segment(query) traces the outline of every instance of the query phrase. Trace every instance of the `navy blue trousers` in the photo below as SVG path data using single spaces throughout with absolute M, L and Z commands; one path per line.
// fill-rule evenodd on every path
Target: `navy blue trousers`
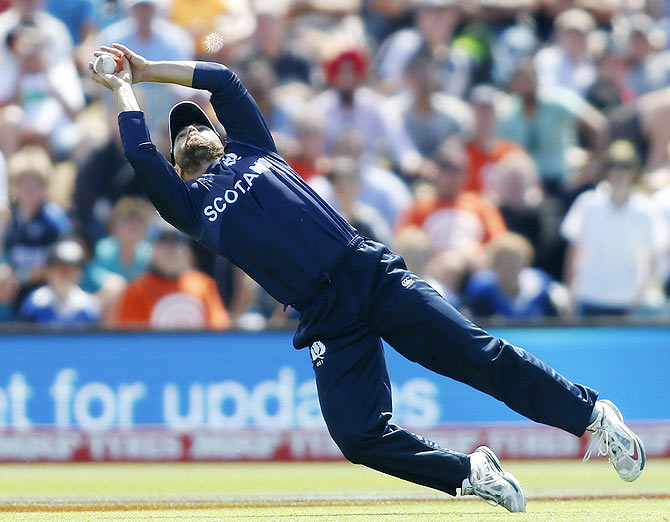
M 593 389 L 571 382 L 528 352 L 492 336 L 462 316 L 429 285 L 408 270 L 402 258 L 392 253 L 383 245 L 366 239 L 354 247 L 356 251 L 331 274 L 330 281 L 301 312 L 300 323 L 293 342 L 296 348 L 310 346 L 322 414 L 332 437 L 347 459 L 382 472 L 455 495 L 470 468 L 468 456 L 439 446 L 390 422 L 392 410 L 390 384 L 381 339 L 407 358 L 439 374 L 458 380 L 502 401 L 515 411 L 537 422 L 557 427 L 578 436 L 583 434 L 588 423 L 598 394 Z

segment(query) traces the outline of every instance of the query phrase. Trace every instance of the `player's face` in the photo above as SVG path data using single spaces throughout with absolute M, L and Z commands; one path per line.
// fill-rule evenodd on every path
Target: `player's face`
M 175 161 L 182 171 L 182 177 L 188 178 L 202 172 L 199 172 L 203 164 L 208 165 L 220 157 L 224 154 L 224 146 L 217 134 L 205 125 L 194 124 L 186 127 L 180 130 L 175 139 L 174 152 Z
M 182 149 L 186 146 L 192 143 L 207 142 L 214 142 L 218 141 L 220 143 L 219 137 L 207 126 L 199 124 L 192 124 L 180 130 L 175 139 L 175 144 L 174 146 L 175 152 L 180 148 Z

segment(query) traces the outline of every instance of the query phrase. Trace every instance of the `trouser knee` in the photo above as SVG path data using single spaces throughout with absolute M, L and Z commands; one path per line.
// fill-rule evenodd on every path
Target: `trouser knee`
M 331 431 L 331 436 L 343 454 L 346 459 L 355 464 L 365 464 L 369 462 L 374 452 L 375 443 L 379 438 L 369 436 L 365 436 L 359 433 L 351 432 L 346 432 L 332 433 Z

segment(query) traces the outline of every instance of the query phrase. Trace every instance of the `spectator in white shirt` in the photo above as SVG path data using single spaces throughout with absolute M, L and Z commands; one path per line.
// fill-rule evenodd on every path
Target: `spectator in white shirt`
M 552 86 L 559 86 L 570 90 L 583 97 L 589 88 L 597 78 L 597 69 L 594 63 L 587 55 L 587 38 L 589 34 L 595 27 L 595 22 L 592 16 L 584 10 L 578 9 L 569 9 L 558 16 L 555 21 L 556 36 L 554 45 L 541 50 L 536 55 L 535 64 L 539 82 L 541 87 Z
M 38 0 L 15 0 L 10 9 L 0 15 L 0 108 L 0 147 L 8 157 L 28 142 L 46 145 L 56 157 L 65 157 L 74 147 L 81 136 L 73 119 L 84 106 L 84 97 L 81 83 L 73 60 L 72 41 L 65 25 L 42 9 L 44 1 Z
M 561 226 L 561 233 L 570 244 L 566 258 L 566 281 L 571 288 L 572 300 L 577 312 L 582 316 L 605 315 L 623 315 L 631 312 L 645 303 L 645 293 L 657 281 L 654 265 L 657 255 L 665 249 L 668 241 L 668 229 L 663 224 L 659 211 L 650 199 L 634 191 L 634 182 L 640 170 L 640 161 L 631 143 L 623 140 L 617 140 L 609 147 L 606 157 L 606 179 L 594 189 L 580 195 L 569 210 Z

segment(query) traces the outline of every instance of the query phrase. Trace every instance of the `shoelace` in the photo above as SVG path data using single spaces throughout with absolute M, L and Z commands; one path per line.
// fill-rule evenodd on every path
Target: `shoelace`
M 609 450 L 609 438 L 607 433 L 601 426 L 592 433 L 592 437 L 589 445 L 581 462 L 585 462 L 589 460 L 592 454 L 593 448 L 596 444 L 598 447 L 598 456 L 608 456 Z

